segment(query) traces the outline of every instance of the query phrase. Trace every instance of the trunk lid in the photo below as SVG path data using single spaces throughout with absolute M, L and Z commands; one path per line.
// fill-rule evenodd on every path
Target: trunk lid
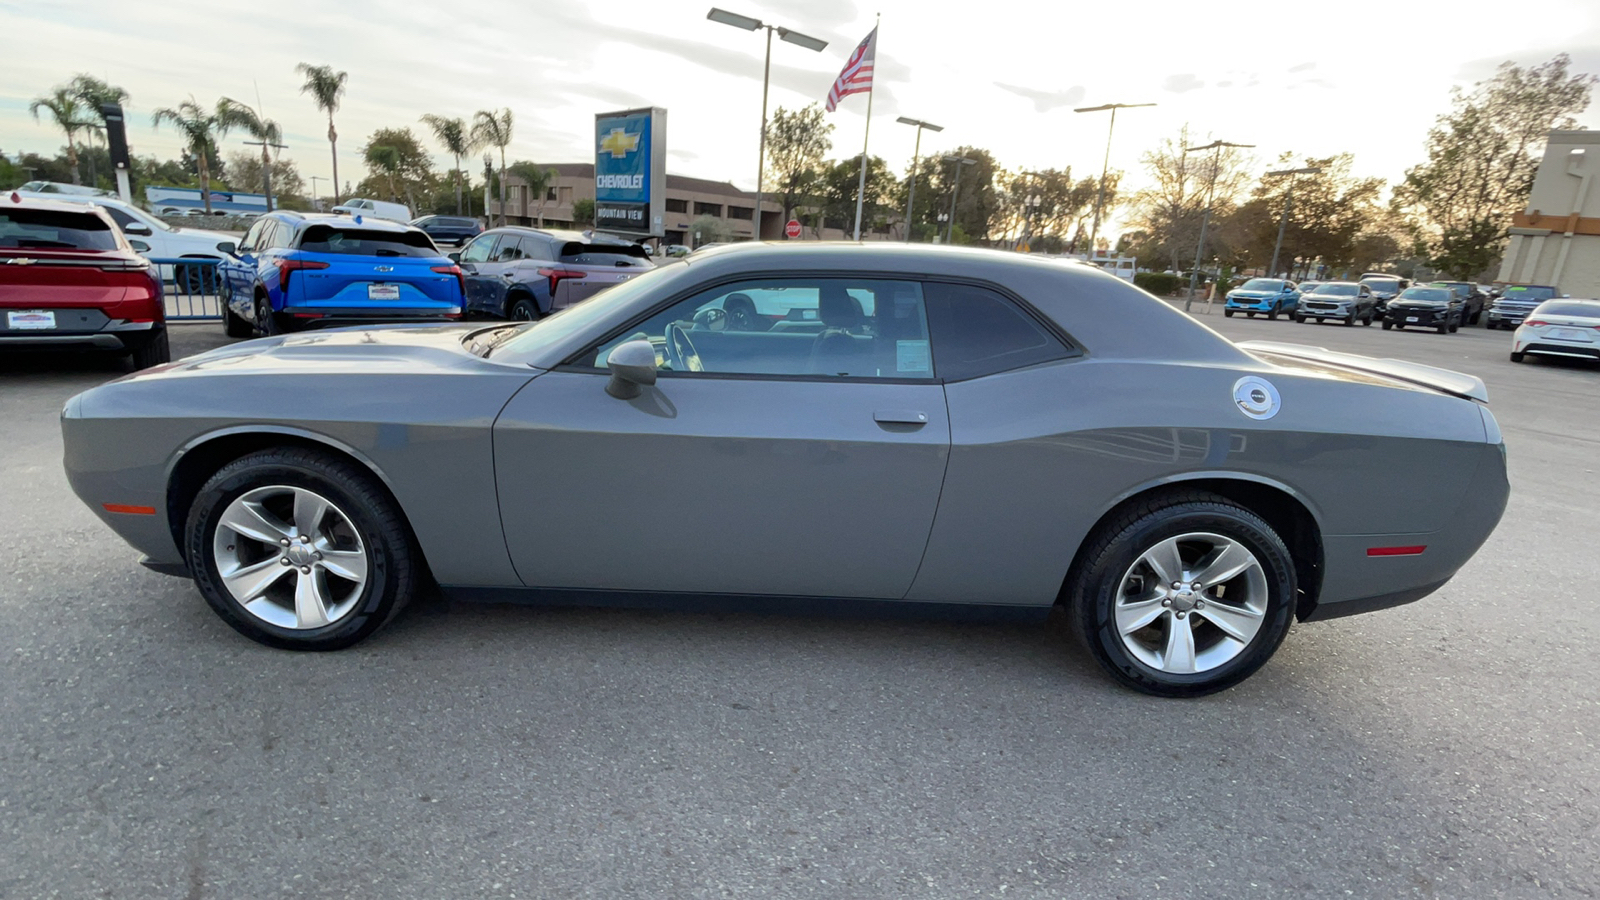
M 1245 341 L 1238 344 L 1239 348 L 1268 362 L 1283 365 L 1287 360 L 1312 363 L 1331 368 L 1380 376 L 1484 403 L 1488 402 L 1488 393 L 1483 381 L 1474 376 L 1441 368 L 1388 358 L 1381 359 L 1339 352 L 1313 346 L 1266 341 Z
M 99 308 L 116 304 L 126 296 L 129 288 L 143 288 L 149 285 L 148 264 L 141 259 L 120 251 L 98 252 L 0 248 L 0 308 L 66 307 L 75 308 Z
M 401 295 L 389 299 L 399 305 L 408 291 L 385 292 L 383 286 L 412 288 L 436 302 L 459 304 L 459 283 L 456 275 L 435 271 L 434 267 L 448 267 L 452 264 L 446 258 L 432 258 L 317 254 L 297 257 L 303 262 L 324 263 L 326 268 L 293 270 L 290 279 L 290 300 L 316 305 L 333 300 L 343 294 L 348 296 L 352 287 L 358 297 L 363 295 L 364 286 L 378 285 L 376 292 L 365 290 L 365 297 L 375 301 L 385 300 L 388 292 Z

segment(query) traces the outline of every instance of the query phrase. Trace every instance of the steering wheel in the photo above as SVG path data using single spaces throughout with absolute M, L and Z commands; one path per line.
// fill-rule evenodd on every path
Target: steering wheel
M 729 322 L 729 314 L 724 310 L 719 308 L 711 307 L 699 311 L 693 318 L 693 325 L 692 330 L 700 331 L 700 330 L 721 332 L 727 329 Z
M 666 354 L 674 370 L 681 371 L 704 372 L 702 360 L 693 345 L 686 330 L 677 322 L 668 325 L 666 329 Z

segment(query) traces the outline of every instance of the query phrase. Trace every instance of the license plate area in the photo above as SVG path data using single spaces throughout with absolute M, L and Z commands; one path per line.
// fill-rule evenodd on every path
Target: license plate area
M 1557 328 L 1551 336 L 1557 339 L 1578 342 L 1591 342 L 1590 336 L 1584 332 L 1578 329 L 1568 328 Z
M 1405 318 L 1408 323 L 1415 323 L 1420 321 L 1420 317 L 1413 316 Z
M 46 310 L 15 310 L 7 312 L 7 330 L 16 331 L 52 330 L 57 327 L 56 319 L 54 311 Z
M 400 289 L 397 284 L 373 283 L 368 285 L 367 290 L 369 300 L 378 301 L 394 301 L 400 299 Z

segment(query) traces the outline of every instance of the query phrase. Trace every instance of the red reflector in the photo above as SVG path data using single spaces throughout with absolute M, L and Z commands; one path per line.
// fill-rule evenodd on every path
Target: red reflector
M 1426 550 L 1426 545 L 1412 546 L 1372 547 L 1367 549 L 1367 555 L 1371 557 L 1419 555 Z
M 110 512 L 123 514 L 144 515 L 156 515 L 156 508 L 149 506 L 132 505 L 109 503 L 104 503 L 103 508 Z
M 1542 327 L 1550 324 L 1541 320 L 1528 320 L 1525 324 L 1532 327 Z
M 295 318 L 313 319 L 326 317 L 326 314 L 314 313 L 294 313 L 291 315 Z

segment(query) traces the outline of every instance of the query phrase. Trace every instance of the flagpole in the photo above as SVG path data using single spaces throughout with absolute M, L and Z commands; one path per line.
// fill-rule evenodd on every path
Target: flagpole
M 858 186 L 858 193 L 853 240 L 860 241 L 864 198 L 865 181 L 869 158 L 867 154 L 868 140 L 870 136 L 870 123 L 872 111 L 872 104 L 877 77 L 876 70 L 876 35 L 881 17 L 875 16 L 874 36 L 873 41 L 874 67 L 873 78 L 869 85 L 869 98 L 864 131 L 863 148 Z

